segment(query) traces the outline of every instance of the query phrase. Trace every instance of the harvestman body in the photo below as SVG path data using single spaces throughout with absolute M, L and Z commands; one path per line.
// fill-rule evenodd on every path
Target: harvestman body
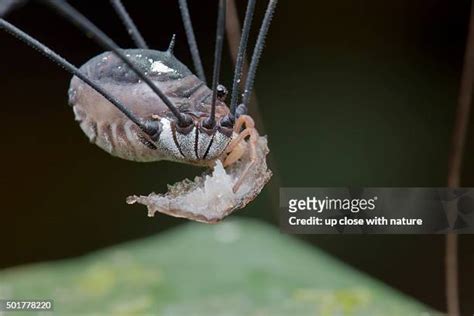
M 250 157 L 249 162 L 238 174 L 231 191 L 236 192 L 250 174 L 258 155 L 257 145 L 260 138 L 251 117 L 246 114 L 257 67 L 277 0 L 269 0 L 267 8 L 253 53 L 240 104 L 239 99 L 239 86 L 256 0 L 248 0 L 247 8 L 235 68 L 230 105 L 224 103 L 228 91 L 219 82 L 225 24 L 226 0 L 219 0 L 212 87 L 208 88 L 193 31 L 186 0 L 178 0 L 197 77 L 173 55 L 174 36 L 167 51 L 150 50 L 120 1 L 110 0 L 113 6 L 127 28 L 138 49 L 122 49 L 85 17 L 63 0 L 43 0 L 42 2 L 62 15 L 88 34 L 108 51 L 93 58 L 78 69 L 63 58 L 36 40 L 1 18 L 0 27 L 11 33 L 48 57 L 74 75 L 69 90 L 69 102 L 82 129 L 91 141 L 112 155 L 129 160 L 146 162 L 151 161 L 166 160 L 211 167 L 219 160 L 226 166 L 234 165 L 243 155 Z M 263 153 L 263 162 L 259 168 L 263 170 L 263 179 L 253 179 L 256 189 L 244 199 L 223 211 L 222 217 L 233 209 L 243 206 L 259 192 L 271 175 L 264 161 L 266 153 Z M 188 218 L 202 220 L 199 214 Z M 163 211 L 169 214 L 185 217 L 189 216 Z M 202 221 L 214 221 L 208 218 Z
M 77 77 L 72 78 L 69 94 L 69 101 L 82 128 L 92 142 L 111 154 L 128 160 L 141 161 L 169 160 L 199 165 L 207 165 L 222 155 L 232 138 L 233 129 L 219 124 L 222 118 L 230 114 L 229 108 L 218 99 L 216 106 L 216 117 L 217 125 L 213 130 L 203 126 L 211 111 L 212 91 L 185 66 L 174 57 L 171 51 L 163 52 L 139 49 L 130 49 L 123 51 L 163 92 L 177 107 L 181 113 L 189 115 L 194 123 L 181 128 L 175 121 L 173 115 L 159 97 L 120 60 L 112 53 L 107 52 L 93 58 L 79 69 L 87 76 L 98 83 L 118 99 L 136 115 L 146 120 L 155 120 L 159 123 L 156 140 L 145 133 L 114 106 Z

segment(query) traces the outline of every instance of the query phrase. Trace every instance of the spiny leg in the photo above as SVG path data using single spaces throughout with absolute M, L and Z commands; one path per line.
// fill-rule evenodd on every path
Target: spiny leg
M 224 166 L 230 165 L 236 162 L 244 153 L 241 147 L 242 142 L 244 142 L 247 137 L 249 138 L 248 145 L 250 152 L 250 160 L 245 169 L 241 174 L 239 178 L 234 185 L 233 192 L 237 192 L 243 182 L 248 175 L 255 163 L 257 158 L 256 152 L 256 148 L 259 136 L 259 135 L 255 127 L 253 119 L 247 115 L 241 115 L 237 120 L 234 127 L 234 132 L 239 134 L 235 139 L 231 141 L 226 151 L 228 155 L 224 161 Z M 244 130 L 240 131 L 243 125 L 245 125 Z
M 0 27 L 32 47 L 56 63 L 70 73 L 76 76 L 86 83 L 110 102 L 119 110 L 146 133 L 151 136 L 155 135 L 157 131 L 154 127 L 154 122 L 146 122 L 136 116 L 131 112 L 120 102 L 111 95 L 98 84 L 89 78 L 76 67 L 46 46 L 0 17 Z
M 179 0 L 179 6 L 181 13 L 182 18 L 190 50 L 196 73 L 199 79 L 205 83 L 206 83 L 206 79 L 199 51 L 196 40 L 188 7 L 187 0 Z
M 111 3 L 117 13 L 122 21 L 132 39 L 137 47 L 144 49 L 148 49 L 148 46 L 139 31 L 135 24 L 120 0 L 111 0 Z
M 227 146 L 226 153 L 229 154 L 225 160 L 224 163 L 225 166 L 229 165 L 240 159 L 240 156 L 236 157 L 235 154 L 231 156 L 237 158 L 229 158 L 231 152 L 233 152 L 238 145 L 243 141 L 244 141 L 246 137 L 250 136 L 249 131 L 246 130 L 255 129 L 255 125 L 253 120 L 250 116 L 246 115 L 242 115 L 236 121 L 233 129 L 233 133 L 237 134 L 238 136 L 230 142 L 231 143 Z M 242 132 L 242 127 L 245 123 L 245 128 Z
M 245 124 L 246 128 L 255 128 L 255 123 L 253 119 L 253 118 L 248 115 L 241 115 L 237 120 L 234 126 L 233 131 L 236 133 L 240 133 L 241 130 L 243 125 Z
M 177 119 L 180 126 L 189 126 L 192 122 L 190 117 L 180 112 L 167 96 L 154 84 L 152 80 L 139 69 L 123 52 L 118 45 L 99 29 L 89 20 L 65 1 L 63 0 L 43 0 L 43 2 L 65 17 L 75 25 L 87 34 L 90 34 L 95 41 L 106 49 L 110 50 L 119 58 L 161 99 Z

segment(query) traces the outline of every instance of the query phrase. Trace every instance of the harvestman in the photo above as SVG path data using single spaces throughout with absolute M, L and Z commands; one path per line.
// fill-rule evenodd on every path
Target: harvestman
M 120 0 L 112 0 L 112 5 L 126 27 L 138 48 L 134 49 L 123 49 L 65 1 L 57 0 L 43 0 L 42 2 L 62 15 L 96 40 L 107 51 L 93 58 L 78 69 L 60 56 L 4 19 L 0 19 L 0 27 L 22 40 L 73 74 L 69 91 L 69 102 L 82 129 L 92 142 L 112 155 L 129 160 L 145 162 L 167 160 L 208 167 L 208 171 L 193 181 L 185 180 L 170 187 L 166 194 L 151 194 L 147 196 L 132 196 L 126 201 L 131 204 L 137 202 L 147 205 L 150 217 L 157 211 L 171 215 L 211 223 L 219 221 L 234 210 L 243 207 L 257 196 L 271 176 L 265 161 L 268 150 L 265 137 L 259 136 L 252 118 L 246 113 L 253 87 L 256 71 L 277 0 L 269 0 L 253 53 L 243 92 L 238 91 L 256 0 L 248 1 L 233 79 L 230 106 L 224 104 L 228 92 L 219 82 L 225 26 L 226 0 L 219 0 L 213 74 L 211 90 L 207 85 L 192 26 L 186 0 L 178 0 L 197 77 L 173 55 L 174 35 L 166 51 L 150 50 Z

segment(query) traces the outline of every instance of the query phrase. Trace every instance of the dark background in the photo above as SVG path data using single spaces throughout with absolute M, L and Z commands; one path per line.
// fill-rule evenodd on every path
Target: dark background
M 383 1 L 369 0 L 326 2 L 281 0 L 269 36 L 257 78 L 256 88 L 265 132 L 269 137 L 275 177 L 256 201 L 236 215 L 263 219 L 277 225 L 278 186 L 446 186 L 448 153 L 463 59 L 470 6 L 470 1 L 416 0 Z M 167 184 L 200 173 L 197 168 L 168 162 L 140 164 L 114 158 L 90 143 L 73 119 L 73 113 L 67 105 L 67 90 L 71 76 L 31 49 L 5 33 L 0 33 L 1 151 L 1 175 L 0 268 L 26 263 L 77 256 L 110 245 L 162 232 L 186 221 L 163 216 L 148 218 L 144 207 L 125 205 L 125 197 L 132 193 L 163 192 Z M 319 236 L 304 237 L 310 243 L 327 251 L 347 263 L 440 310 L 445 310 L 444 283 L 444 236 Z M 30 3 L 8 16 L 8 20 L 29 33 L 79 66 L 102 51 L 96 44 L 60 17 L 35 3 Z M 177 34 L 176 56 L 187 65 L 192 66 L 176 1 L 124 1 L 150 46 L 162 50 L 166 48 L 173 33 Z M 208 78 L 211 74 L 217 1 L 188 1 Z M 107 1 L 71 1 L 124 48 L 133 44 Z M 471 276 L 474 263 L 474 236 L 464 235 L 460 237 L 460 278 L 462 311 L 466 314 L 474 312 L 474 283 Z M 474 186 L 474 129 L 470 128 L 462 178 L 462 186 Z M 224 62 L 223 83 L 230 87 L 231 63 L 227 55 Z M 260 21 L 266 1 L 259 1 L 256 21 Z M 246 1 L 238 1 L 241 15 Z

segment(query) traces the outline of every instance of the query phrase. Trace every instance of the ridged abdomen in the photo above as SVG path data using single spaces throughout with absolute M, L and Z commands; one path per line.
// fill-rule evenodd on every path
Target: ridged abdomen
M 140 118 L 145 119 L 159 118 L 163 128 L 158 140 L 154 141 L 102 96 L 76 77 L 72 79 L 69 94 L 69 102 L 82 129 L 92 142 L 111 154 L 127 160 L 142 161 L 171 160 L 199 164 L 206 164 L 205 160 L 215 159 L 226 147 L 231 135 L 218 133 L 210 138 L 200 134 L 196 126 L 192 132 L 193 136 L 184 135 L 176 131 L 175 118 L 160 98 L 113 54 L 106 52 L 92 59 L 82 66 L 81 70 Z M 128 57 L 165 93 L 181 112 L 191 115 L 196 122 L 208 116 L 210 111 L 211 90 L 170 53 L 150 50 L 132 49 L 124 51 Z M 228 113 L 228 109 L 223 103 L 219 102 L 215 112 L 218 119 Z M 216 143 L 210 147 L 211 141 Z

